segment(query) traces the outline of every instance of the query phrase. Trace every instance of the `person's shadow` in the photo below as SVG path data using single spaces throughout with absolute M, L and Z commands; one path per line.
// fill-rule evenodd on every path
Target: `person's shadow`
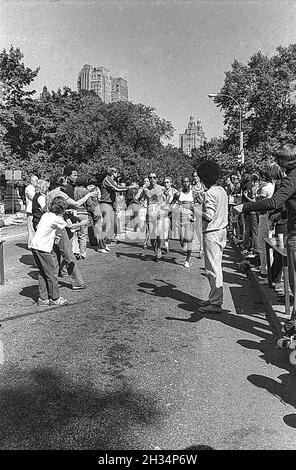
M 31 251 L 29 247 L 28 249 L 28 245 L 24 243 L 16 243 L 16 246 L 26 250 L 29 251 Z

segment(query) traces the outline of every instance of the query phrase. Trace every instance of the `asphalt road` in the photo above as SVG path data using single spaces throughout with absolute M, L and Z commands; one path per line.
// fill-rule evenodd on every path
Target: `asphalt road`
M 222 315 L 199 315 L 198 300 L 207 298 L 208 282 L 204 275 L 203 260 L 194 259 L 191 268 L 187 270 L 181 266 L 184 258 L 177 241 L 172 241 L 172 251 L 159 263 L 152 262 L 152 252 L 131 241 L 117 244 L 108 255 L 100 255 L 89 248 L 86 260 L 79 262 L 88 288 L 84 291 L 72 292 L 67 279 L 62 281 L 61 294 L 69 299 L 69 306 L 43 309 L 36 306 L 37 288 L 37 274 L 30 252 L 26 248 L 24 235 L 11 235 L 5 244 L 6 284 L 0 287 L 2 336 L 4 348 L 4 362 L 0 367 L 0 449 L 11 449 L 183 449 L 194 444 L 205 444 L 217 449 L 295 449 L 296 423 L 296 377 L 285 352 L 276 348 L 271 328 L 266 319 L 264 307 L 251 283 L 237 269 L 237 262 L 230 247 L 226 248 L 224 260 L 225 280 L 225 308 Z

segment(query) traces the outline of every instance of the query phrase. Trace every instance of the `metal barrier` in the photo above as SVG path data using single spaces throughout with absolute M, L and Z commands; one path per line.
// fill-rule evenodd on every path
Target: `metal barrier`
M 0 285 L 4 285 L 5 283 L 5 277 L 4 260 L 4 244 L 5 240 L 0 240 Z

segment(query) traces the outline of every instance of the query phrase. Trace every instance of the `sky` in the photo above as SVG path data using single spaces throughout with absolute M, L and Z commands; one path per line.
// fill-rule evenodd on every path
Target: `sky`
M 112 76 L 121 76 L 128 81 L 129 101 L 153 107 L 161 118 L 171 121 L 176 131 L 171 143 L 178 146 L 178 134 L 185 131 L 190 114 L 201 120 L 207 139 L 223 134 L 223 114 L 208 97 L 208 93 L 216 93 L 222 87 L 226 72 L 230 69 L 235 58 L 245 64 L 252 54 L 260 50 L 270 57 L 276 53 L 276 47 L 296 43 L 296 0 L 153 0 L 0 0 L 0 50 L 7 49 L 12 45 L 21 49 L 25 65 L 33 69 L 39 66 L 40 71 L 32 86 L 40 94 L 45 84 L 50 91 L 69 86 L 72 90 L 77 90 L 77 76 L 84 64 L 103 66 L 110 70 Z

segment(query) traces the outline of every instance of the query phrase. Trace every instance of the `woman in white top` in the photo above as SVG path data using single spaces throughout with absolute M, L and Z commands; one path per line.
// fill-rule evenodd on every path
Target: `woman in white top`
M 260 257 L 260 268 L 261 275 L 266 276 L 267 274 L 267 264 L 265 243 L 264 239 L 268 237 L 269 233 L 269 228 L 268 211 L 263 213 L 259 213 L 259 219 L 257 240 L 257 244 L 258 250 Z M 268 171 L 261 171 L 261 179 L 257 195 L 257 200 L 268 198 L 270 198 L 273 196 L 275 185 L 271 180 L 270 168 Z
M 178 201 L 178 211 L 179 215 L 178 220 L 180 233 L 179 234 L 181 247 L 186 251 L 186 257 L 185 261 L 183 265 L 186 269 L 190 267 L 190 260 L 192 249 L 192 245 L 194 234 L 194 224 L 195 220 L 194 215 L 194 200 L 193 193 L 191 188 L 190 181 L 188 177 L 183 177 L 181 183 L 182 181 L 182 186 L 181 190 L 174 195 L 173 202 Z

